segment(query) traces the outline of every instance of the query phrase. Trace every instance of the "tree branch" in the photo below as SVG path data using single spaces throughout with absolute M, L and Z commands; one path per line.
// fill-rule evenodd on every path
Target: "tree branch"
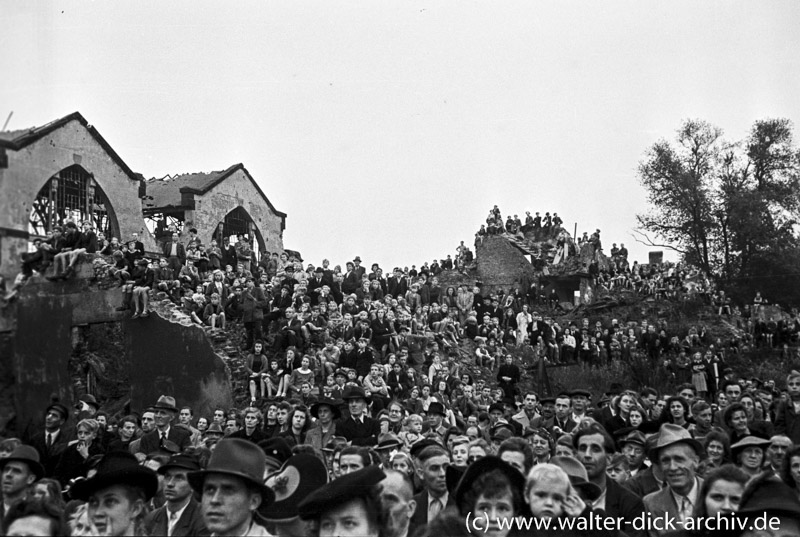
M 653 242 L 651 238 L 646 234 L 638 230 L 633 230 L 631 235 L 636 242 L 649 246 L 657 247 L 666 248 L 684 255 L 688 253 L 688 251 L 677 247 L 673 245 L 665 244 L 661 244 Z M 642 240 L 635 235 L 639 235 L 646 240 Z

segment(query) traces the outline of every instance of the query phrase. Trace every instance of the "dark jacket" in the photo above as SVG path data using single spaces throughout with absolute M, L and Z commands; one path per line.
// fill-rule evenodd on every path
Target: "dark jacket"
M 173 537 L 194 536 L 206 536 L 211 534 L 204 523 L 200 505 L 196 500 L 190 499 L 188 504 L 174 528 L 172 535 Z M 148 514 L 145 518 L 144 522 L 145 534 L 152 536 L 167 536 L 169 515 L 167 511 L 167 504 Z
M 178 241 L 177 246 L 177 256 L 181 263 L 184 264 L 186 259 L 186 253 L 184 245 Z M 166 257 L 170 257 L 173 242 L 171 241 L 165 243 L 163 250 L 163 252 Z
M 373 446 L 377 444 L 377 439 L 380 434 L 380 426 L 378 421 L 368 417 L 364 417 L 364 422 L 356 422 L 351 416 L 338 421 L 336 427 L 337 434 L 346 438 L 352 445 L 363 446 Z
M 41 463 L 45 470 L 45 476 L 50 477 L 54 475 L 55 469 L 63 452 L 66 450 L 69 442 L 68 435 L 63 426 L 49 449 L 46 445 L 46 432 L 44 431 L 35 434 L 30 441 L 30 445 L 34 447 L 39 454 Z
M 645 511 L 644 503 L 641 499 L 628 489 L 608 478 L 606 481 L 606 495 L 605 508 L 606 516 L 611 517 L 622 517 L 624 520 L 631 521 L 642 515 Z M 625 532 L 632 537 L 645 537 L 646 532 L 642 531 L 636 531 L 632 527 L 628 528 L 626 527 Z
M 187 430 L 172 424 L 166 439 L 177 444 L 181 452 L 191 444 L 191 433 Z M 146 455 L 159 449 L 160 445 L 160 432 L 156 429 L 142 436 L 138 448 L 138 452 Z
M 243 322 L 261 321 L 264 315 L 263 309 L 267 304 L 266 298 L 261 288 L 259 287 L 255 287 L 251 290 L 246 289 L 241 293 L 242 301 Z

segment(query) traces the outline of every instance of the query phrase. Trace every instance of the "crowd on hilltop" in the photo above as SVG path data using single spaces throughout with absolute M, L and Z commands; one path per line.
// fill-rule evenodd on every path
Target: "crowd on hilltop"
M 245 235 L 228 248 L 202 244 L 191 229 L 186 242 L 176 233 L 162 245 L 161 256 L 147 256 L 137 238 L 121 244 L 69 223 L 22 260 L 24 277 L 54 265 L 53 280 L 72 277 L 80 251 L 103 253 L 104 278 L 117 282 L 133 318 L 148 317 L 150 300 L 162 293 L 212 333 L 240 331 L 250 400 L 240 408 L 217 408 L 207 416 L 182 403 L 188 394 L 164 394 L 149 407 L 111 416 L 93 395 L 82 395 L 72 410 L 55 401 L 44 409 L 40 425 L 0 442 L 1 512 L 4 534 L 141 535 L 353 535 L 389 537 L 479 534 L 494 537 L 513 535 L 712 535 L 719 527 L 692 528 L 690 521 L 705 517 L 721 522 L 769 513 L 780 518 L 780 530 L 800 531 L 800 373 L 787 371 L 785 384 L 740 377 L 728 364 L 730 355 L 752 344 L 796 350 L 800 323 L 795 311 L 775 317 L 759 294 L 750 305 L 736 305 L 697 271 L 679 264 L 629 265 L 626 251 L 613 245 L 608 263 L 595 274 L 597 285 L 678 301 L 698 298 L 741 329 L 726 340 L 711 337 L 703 323 L 679 329 L 660 319 L 624 320 L 587 316 L 564 322 L 557 294 L 536 283 L 485 294 L 479 285 L 441 286 L 442 272 L 465 266 L 472 255 L 461 242 L 454 256 L 415 268 L 394 267 L 387 276 L 376 262 L 367 270 L 358 256 L 340 266 L 305 264 L 285 253 L 265 253 L 257 263 Z M 524 371 L 541 361 L 552 364 L 579 362 L 589 367 L 639 360 L 668 372 L 676 389 L 664 393 L 642 386 L 588 386 L 550 396 L 523 388 Z M 555 532 L 502 526 L 518 517 L 585 524 Z M 513 233 L 532 222 L 505 228 L 498 212 L 492 211 L 494 233 Z M 640 525 L 585 526 L 592 520 L 642 520 Z M 470 513 L 484 513 L 485 523 L 468 528 Z M 598 252 L 602 249 L 598 232 L 584 239 Z M 676 532 L 667 534 L 664 521 L 672 518 Z

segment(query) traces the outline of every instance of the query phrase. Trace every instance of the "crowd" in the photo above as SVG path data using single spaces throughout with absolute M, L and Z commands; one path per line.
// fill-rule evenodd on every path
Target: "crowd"
M 246 408 L 218 409 L 203 417 L 168 394 L 130 416 L 109 415 L 92 395 L 83 395 L 72 410 L 55 401 L 45 409 L 39 428 L 0 442 L 1 526 L 6 535 L 349 535 L 393 537 L 478 534 L 495 537 L 511 535 L 724 535 L 718 524 L 767 514 L 778 517 L 781 534 L 800 531 L 800 373 L 790 372 L 784 385 L 737 377 L 725 360 L 748 336 L 764 345 L 793 344 L 799 331 L 796 314 L 772 328 L 759 295 L 746 316 L 698 274 L 679 265 L 627 266 L 627 252 L 612 247 L 612 267 L 597 276 L 602 284 L 678 300 L 697 293 L 744 327 L 740 341 L 711 340 L 702 324 L 679 332 L 662 321 L 619 322 L 585 318 L 564 324 L 552 316 L 558 300 L 537 286 L 485 295 L 479 286 L 440 287 L 438 275 L 464 264 L 469 254 L 461 242 L 455 257 L 408 269 L 395 267 L 386 278 L 376 263 L 367 272 L 359 256 L 340 267 L 306 265 L 286 254 L 266 253 L 257 264 L 245 235 L 224 251 L 213 241 L 206 248 L 192 232 L 185 245 L 176 232 L 157 258 L 147 258 L 137 238 L 122 244 L 68 224 L 24 258 L 23 275 L 55 266 L 52 279 L 70 278 L 80 251 L 110 255 L 109 277 L 117 281 L 133 318 L 148 317 L 150 295 L 163 292 L 209 330 L 241 330 L 250 400 Z M 580 361 L 592 367 L 637 357 L 667 368 L 677 389 L 662 394 L 651 388 L 614 385 L 596 402 L 585 388 L 548 397 L 520 388 L 523 370 L 541 360 L 551 363 Z M 510 528 L 510 520 L 573 522 L 558 530 Z M 626 521 L 600 530 L 590 522 L 599 518 Z M 491 229 L 511 232 L 493 209 Z M 511 218 L 511 230 L 538 224 L 535 217 L 523 224 Z M 693 528 L 691 520 L 716 520 L 716 526 Z M 546 217 L 539 225 L 560 226 L 560 219 Z M 600 251 L 599 232 L 588 239 Z

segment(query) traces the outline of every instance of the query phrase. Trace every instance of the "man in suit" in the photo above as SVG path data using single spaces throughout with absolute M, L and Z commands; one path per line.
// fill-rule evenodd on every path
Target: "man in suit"
M 156 471 L 163 476 L 164 496 L 166 500 L 166 504 L 146 515 L 144 526 L 148 535 L 173 537 L 211 535 L 205 526 L 199 503 L 193 498 L 192 489 L 187 477 L 188 472 L 202 471 L 201 467 L 195 456 L 184 454 L 176 454 L 171 456 L 168 462 Z
M 164 256 L 168 259 L 169 267 L 172 268 L 174 274 L 178 274 L 185 263 L 186 257 L 186 253 L 184 245 L 178 241 L 180 238 L 178 233 L 174 231 L 171 242 L 166 242 L 163 249 Z
M 571 416 L 571 399 L 569 394 L 561 393 L 556 397 L 555 404 L 555 414 L 551 430 L 551 434 L 556 437 L 566 433 L 572 433 L 577 426 L 577 422 L 574 421 Z
M 355 265 L 351 262 L 346 262 L 346 270 L 343 281 L 341 283 L 341 290 L 343 294 L 347 295 L 355 293 L 361 286 L 361 278 L 359 274 L 354 271 Z
M 699 454 L 703 452 L 703 446 L 682 426 L 667 423 L 662 426 L 651 457 L 660 468 L 667 486 L 644 497 L 644 504 L 651 518 L 659 518 L 663 521 L 668 517 L 676 520 L 676 529 L 682 529 L 682 524 L 691 517 L 698 501 L 704 500 L 698 495 L 704 481 L 696 475 L 699 462 Z M 649 535 L 653 537 L 664 535 L 668 528 L 651 528 Z
M 69 439 L 64 427 L 69 415 L 68 409 L 63 405 L 59 403 L 53 403 L 47 407 L 45 414 L 45 425 L 44 430 L 33 435 L 31 439 L 30 444 L 36 449 L 39 454 L 41 463 L 45 470 L 45 476 L 52 476 L 61 454 L 68 445 Z
M 348 403 L 349 417 L 343 419 L 337 424 L 336 428 L 337 434 L 342 436 L 348 440 L 351 445 L 360 446 L 367 446 L 371 447 L 377 445 L 377 439 L 380 433 L 380 425 L 377 421 L 365 415 L 366 408 L 371 399 L 365 395 L 364 389 L 358 386 L 353 386 L 345 389 L 342 399 Z
M 614 441 L 602 426 L 598 424 L 593 424 L 588 427 L 576 431 L 573 440 L 573 446 L 577 452 L 577 457 L 586 469 L 590 481 L 599 487 L 602 492 L 600 496 L 592 505 L 593 510 L 603 510 L 606 516 L 615 518 L 622 517 L 626 520 L 633 520 L 642 515 L 646 509 L 640 498 L 607 476 L 606 471 L 609 456 L 614 453 L 615 449 Z M 644 531 L 626 527 L 625 532 L 632 537 L 642 537 L 646 535 Z
M 408 283 L 402 272 L 399 268 L 395 268 L 393 272 L 393 276 L 389 277 L 387 281 L 387 288 L 388 294 L 392 295 L 395 298 L 404 296 L 408 290 Z
M 148 433 L 142 436 L 137 452 L 146 455 L 161 448 L 168 441 L 175 443 L 181 452 L 191 445 L 191 432 L 182 427 L 174 427 L 171 425 L 178 413 L 174 397 L 162 395 L 157 402 L 152 408 L 154 413 L 155 425 L 155 429 Z
M 524 430 L 532 427 L 532 422 L 540 416 L 536 409 L 538 401 L 538 395 L 534 392 L 527 392 L 523 400 L 523 408 L 517 413 L 513 415 L 511 419 L 519 424 L 522 428 Z
M 11 506 L 18 502 L 23 501 L 27 498 L 32 484 L 43 477 L 44 469 L 40 463 L 38 452 L 31 446 L 23 444 L 13 450 L 9 456 L 0 460 L 0 494 L 1 498 L 0 505 L 0 520 L 4 517 Z
M 455 504 L 447 488 L 446 471 L 451 462 L 449 454 L 442 446 L 432 445 L 422 449 L 418 456 L 419 464 L 417 471 L 418 475 L 424 486 L 424 490 L 413 497 L 417 508 L 411 519 L 411 523 L 414 527 L 418 528 L 427 524 L 447 507 Z

